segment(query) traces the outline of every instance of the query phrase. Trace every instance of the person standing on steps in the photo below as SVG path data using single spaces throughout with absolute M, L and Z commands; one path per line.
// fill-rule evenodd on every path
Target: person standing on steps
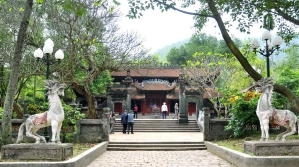
M 122 130 L 123 134 L 126 134 L 127 126 L 127 122 L 128 118 L 127 114 L 127 110 L 124 110 L 124 111 L 121 117 L 121 122 L 123 126 L 123 132 Z
M 131 129 L 131 134 L 135 134 L 133 132 L 134 118 L 133 112 L 131 109 L 128 115 L 128 135 L 130 132 Z
M 165 102 L 163 102 L 163 104 L 161 108 L 162 114 L 162 119 L 166 119 L 166 114 L 168 110 L 167 106 Z
M 109 128 L 111 129 L 110 119 L 112 115 L 111 111 L 108 115 L 109 123 Z
M 134 113 L 134 119 L 137 119 L 138 106 L 137 107 L 136 103 L 133 109 Z
M 114 134 L 114 126 L 116 122 L 115 115 L 113 112 L 110 118 L 109 117 L 110 121 L 110 134 Z
M 174 109 L 175 113 L 173 119 L 179 119 L 179 110 L 178 103 L 175 103 Z

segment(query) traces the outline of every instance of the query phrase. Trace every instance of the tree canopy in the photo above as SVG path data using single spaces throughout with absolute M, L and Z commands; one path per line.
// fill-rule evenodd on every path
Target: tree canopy
M 195 62 L 194 54 L 202 54 L 200 53 L 207 54 L 216 54 L 229 55 L 232 53 L 231 52 L 223 40 L 219 40 L 215 37 L 204 34 L 194 34 L 191 38 L 188 43 L 185 44 L 178 48 L 172 48 L 168 54 L 167 55 L 167 60 L 170 64 L 174 65 L 178 65 L 180 66 L 186 63 L 187 60 L 194 60 Z M 240 41 L 237 41 L 238 46 L 240 43 Z
M 38 48 L 42 48 L 46 39 L 50 38 L 55 42 L 54 50 L 63 49 L 65 57 L 60 65 L 51 61 L 51 75 L 55 72 L 55 76 L 50 76 L 66 83 L 73 89 L 87 99 L 89 107 L 88 117 L 94 118 L 95 104 L 93 94 L 105 91 L 106 86 L 111 83 L 111 79 L 109 75 L 110 71 L 124 70 L 136 65 L 136 64 L 152 62 L 151 56 L 147 54 L 147 50 L 142 47 L 142 38 L 135 32 L 130 32 L 120 33 L 117 21 L 121 14 L 115 9 L 115 5 L 120 4 L 116 1 L 78 0 L 51 1 L 37 0 L 18 0 L 14 1 L 6 0 L 1 0 L 0 23 L 3 30 L 0 34 L 1 47 L 0 68 L 9 63 L 9 67 L 1 71 L 9 71 L 9 79 L 5 96 L 2 121 L 2 144 L 6 144 L 11 142 L 11 129 L 12 107 L 18 88 L 18 83 L 20 89 L 23 82 L 17 82 L 23 80 L 25 83 L 29 76 L 44 76 L 46 67 L 41 64 L 36 63 L 32 53 Z
M 260 80 L 263 76 L 256 71 L 239 49 L 232 39 L 231 35 L 228 31 L 228 27 L 230 26 L 230 22 L 234 21 L 238 21 L 240 17 L 245 17 L 239 20 L 238 30 L 245 31 L 254 25 L 254 24 L 263 22 L 262 18 L 256 15 L 265 16 L 273 9 L 276 13 L 277 18 L 290 24 L 296 25 L 297 15 L 291 13 L 297 10 L 296 7 L 288 9 L 289 6 L 297 1 L 284 1 L 286 2 L 268 0 L 260 1 L 248 1 L 248 5 L 244 5 L 242 1 L 216 0 L 200 0 L 196 1 L 192 0 L 188 0 L 180 2 L 176 1 L 160 0 L 150 0 L 146 1 L 134 0 L 129 0 L 130 10 L 128 17 L 133 18 L 142 17 L 142 11 L 150 9 L 155 9 L 157 8 L 162 11 L 166 11 L 171 9 L 186 14 L 194 16 L 195 20 L 195 27 L 201 30 L 202 28 L 209 19 L 215 20 L 221 33 L 223 39 L 235 57 L 239 62 L 243 68 L 255 81 Z M 275 84 L 273 89 L 287 98 L 298 114 L 299 111 L 299 99 L 290 89 L 283 85 Z M 184 8 L 195 5 L 198 6 L 197 11 L 185 11 Z M 285 27 L 279 30 L 281 34 L 295 34 L 291 31 L 288 31 Z M 222 17 L 224 13 L 230 14 L 230 20 L 224 21 Z M 287 12 L 280 12 L 281 10 Z M 244 21 L 246 18 L 249 20 Z

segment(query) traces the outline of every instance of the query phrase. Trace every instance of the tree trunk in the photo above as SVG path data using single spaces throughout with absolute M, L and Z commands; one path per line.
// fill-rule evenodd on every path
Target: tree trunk
M 84 96 L 87 101 L 88 105 L 88 118 L 90 119 L 94 119 L 95 117 L 95 101 L 92 95 L 86 94 Z
M 2 141 L 1 145 L 9 144 L 12 143 L 11 130 L 12 130 L 11 121 L 13 108 L 14 98 L 17 88 L 20 65 L 22 57 L 22 52 L 24 48 L 24 44 L 26 36 L 26 32 L 28 27 L 30 18 L 31 16 L 33 4 L 33 0 L 27 0 L 26 5 L 18 34 L 17 39 L 17 41 L 14 55 L 12 63 L 11 70 L 8 87 L 4 103 L 2 121 Z
M 208 0 L 208 4 L 210 9 L 213 14 L 213 17 L 216 21 L 218 25 L 221 32 L 223 38 L 229 48 L 233 54 L 237 59 L 248 74 L 256 81 L 260 80 L 262 77 L 259 73 L 254 70 L 247 60 L 236 46 L 232 40 L 227 32 L 227 30 L 219 13 L 213 0 Z M 274 91 L 281 94 L 287 98 L 290 102 L 294 109 L 296 110 L 295 113 L 299 113 L 299 100 L 291 90 L 286 87 L 281 85 L 275 84 L 274 87 Z
M 73 89 L 78 93 L 84 96 L 84 97 L 88 104 L 88 112 L 87 110 L 88 118 L 90 119 L 94 119 L 95 117 L 95 101 L 91 93 L 86 91 L 87 90 L 89 89 L 86 89 L 82 86 L 73 83 Z

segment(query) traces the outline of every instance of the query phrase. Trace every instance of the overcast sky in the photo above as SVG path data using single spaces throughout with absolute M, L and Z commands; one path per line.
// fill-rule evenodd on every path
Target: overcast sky
M 167 45 L 189 38 L 194 34 L 196 30 L 192 27 L 194 23 L 193 16 L 181 13 L 176 11 L 170 10 L 163 13 L 156 9 L 155 11 L 149 10 L 143 12 L 143 16 L 139 19 L 131 19 L 124 17 L 120 22 L 121 30 L 135 31 L 145 38 L 144 44 L 146 48 L 151 49 L 151 53 Z M 253 38 L 253 36 L 260 37 L 264 30 L 260 30 L 257 26 L 250 31 L 257 33 L 253 35 L 244 34 L 240 32 L 234 28 L 230 28 L 230 33 L 237 37 L 241 39 Z M 211 22 L 206 24 L 206 25 L 202 32 L 221 38 L 218 27 L 217 27 L 215 22 Z M 128 3 L 122 0 L 119 7 L 125 16 L 129 10 Z M 192 13 L 195 10 L 189 9 Z

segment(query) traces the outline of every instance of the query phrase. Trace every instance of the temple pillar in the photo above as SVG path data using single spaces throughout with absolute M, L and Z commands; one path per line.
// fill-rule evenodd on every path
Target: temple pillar
M 146 100 L 144 98 L 142 101 L 142 115 L 144 116 L 146 112 Z
M 108 86 L 106 90 L 107 98 L 107 107 L 111 110 L 113 110 L 113 106 L 114 108 L 112 99 L 111 95 L 112 97 L 111 90 L 111 86 Z
M 180 116 L 179 123 L 188 123 L 188 105 L 186 104 L 185 89 L 185 80 L 183 78 L 183 74 L 180 74 L 179 81 L 179 108 Z
M 124 109 L 126 109 L 128 111 L 132 110 L 131 107 L 131 86 L 129 87 L 127 87 L 127 94 L 125 104 L 126 105 Z
M 125 80 L 123 80 L 123 81 L 126 86 L 126 94 L 125 105 L 125 109 L 128 111 L 132 110 L 131 109 L 131 83 L 133 82 L 133 78 L 132 80 L 130 73 L 130 71 L 128 68 L 127 73 Z

